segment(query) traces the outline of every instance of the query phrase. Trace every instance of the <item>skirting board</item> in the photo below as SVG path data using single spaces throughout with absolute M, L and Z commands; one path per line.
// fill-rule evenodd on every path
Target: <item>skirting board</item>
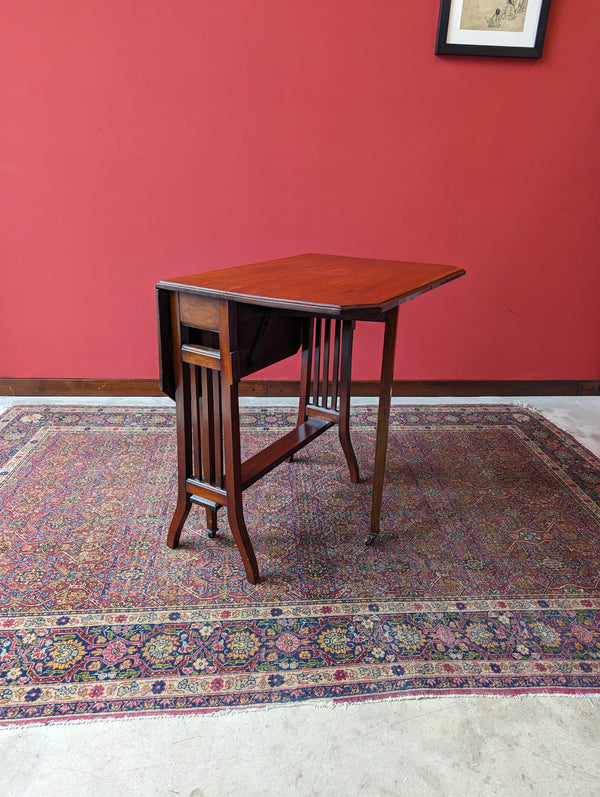
M 410 380 L 396 380 L 393 384 L 393 395 L 410 397 L 463 396 L 513 396 L 542 395 L 567 396 L 600 395 L 600 380 L 428 380 L 424 381 Z M 15 396 L 161 396 L 158 380 L 132 379 L 126 380 L 70 379 L 6 379 L 0 379 L 0 396 Z M 245 396 L 284 397 L 298 396 L 299 381 L 267 380 L 243 380 L 240 384 L 240 394 Z M 378 381 L 359 381 L 352 382 L 352 395 L 365 397 L 378 395 Z

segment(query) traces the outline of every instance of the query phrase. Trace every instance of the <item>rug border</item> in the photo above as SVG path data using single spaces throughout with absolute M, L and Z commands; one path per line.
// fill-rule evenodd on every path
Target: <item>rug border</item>
M 594 685 L 514 686 L 451 687 L 435 686 L 349 695 L 297 696 L 288 695 L 283 699 L 269 699 L 246 705 L 240 704 L 147 709 L 128 710 L 112 713 L 98 713 L 90 710 L 63 716 L 33 716 L 5 717 L 0 720 L 0 726 L 43 725 L 77 721 L 116 720 L 128 721 L 159 716 L 180 716 L 228 711 L 265 710 L 275 705 L 288 706 L 302 704 L 310 705 L 359 703 L 386 700 L 429 699 L 439 697 L 533 697 L 537 695 L 559 695 L 579 697 L 600 695 L 600 687 L 595 676 Z M 579 458 L 596 468 L 600 468 L 600 459 L 572 435 L 544 416 L 538 409 L 526 405 L 471 403 L 465 404 L 404 404 L 392 406 L 390 430 L 406 424 L 394 423 L 394 413 L 461 412 L 492 412 L 500 415 L 522 413 L 535 420 L 563 442 Z M 174 407 L 123 405 L 82 405 L 74 404 L 58 404 L 14 405 L 0 414 L 0 433 L 24 411 L 32 413 L 54 411 L 62 413 L 74 411 L 88 415 L 113 413 L 121 411 L 155 415 L 174 415 Z M 68 614 L 72 618 L 91 619 L 93 615 L 124 614 L 156 614 L 174 612 L 207 612 L 206 606 L 188 610 L 175 607 L 161 609 L 147 608 L 112 607 L 102 612 L 44 612 L 48 620 L 61 618 Z M 600 595 L 582 597 L 570 596 L 563 598 L 556 596 L 544 597 L 544 603 L 561 602 L 563 610 L 568 602 L 584 601 L 586 609 L 600 608 Z M 469 603 L 470 599 L 446 596 L 442 601 L 425 600 L 387 601 L 397 612 L 401 603 L 420 604 L 436 603 L 438 612 L 441 604 Z M 526 600 L 528 596 L 487 596 L 476 601 L 488 603 L 487 610 L 491 609 L 490 603 L 503 604 L 502 610 L 508 611 L 507 605 Z M 242 422 L 244 413 L 256 415 L 257 411 L 295 415 L 294 407 L 262 406 L 241 408 Z M 322 607 L 327 601 L 296 601 L 286 608 L 306 611 L 311 607 Z M 277 603 L 266 603 L 258 597 L 238 609 L 250 611 L 258 606 L 265 608 L 278 607 Z M 366 598 L 343 602 L 345 613 L 351 610 L 355 612 L 369 603 Z M 360 414 L 373 414 L 377 407 L 375 403 L 353 407 L 351 417 Z M 12 619 L 26 623 L 27 619 L 40 618 L 39 613 L 18 615 Z M 229 604 L 212 607 L 211 612 L 223 611 Z M 369 685 L 357 683 L 347 686 L 365 689 Z M 339 602 L 334 600 L 331 604 L 333 618 L 337 613 L 334 608 Z M 0 628 L 7 627 L 4 621 L 12 618 L 0 618 Z M 324 689 L 331 691 L 335 684 L 328 682 Z M 370 688 L 376 688 L 378 682 L 373 682 Z M 80 621 L 72 627 L 82 627 Z M 373 600 L 377 605 L 385 602 Z M 60 627 L 69 627 L 61 622 Z M 406 606 L 402 611 L 408 614 Z M 61 704 L 47 704 L 55 707 Z

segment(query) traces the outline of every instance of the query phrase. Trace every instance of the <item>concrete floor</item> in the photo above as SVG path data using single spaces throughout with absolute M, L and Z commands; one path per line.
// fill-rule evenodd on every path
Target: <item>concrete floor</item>
M 518 698 L 472 697 L 385 701 L 339 706 L 305 704 L 182 718 L 168 717 L 0 729 L 0 797 L 72 795 L 102 797 L 184 795 L 188 797 L 223 797 L 227 795 L 343 796 L 426 795 L 587 795 L 600 795 L 600 697 L 533 696 Z M 600 457 L 600 397 L 538 398 L 518 398 L 512 402 L 536 408 Z M 512 403 L 508 398 L 405 400 L 401 403 Z M 166 404 L 169 400 L 92 400 L 58 399 L 63 403 Z M 48 399 L 18 399 L 0 399 L 0 411 L 13 404 L 48 403 Z

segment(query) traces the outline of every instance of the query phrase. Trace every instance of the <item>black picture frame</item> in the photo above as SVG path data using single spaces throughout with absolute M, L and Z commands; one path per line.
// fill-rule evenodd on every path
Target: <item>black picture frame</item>
M 458 14 L 462 14 L 465 3 L 469 4 L 473 0 L 441 0 L 435 53 L 439 55 L 465 55 L 528 58 L 540 58 L 542 54 L 551 0 L 527 0 L 523 11 L 523 0 L 493 0 L 490 4 L 490 8 L 495 7 L 490 18 L 482 18 L 481 27 L 472 29 L 461 27 L 457 34 L 455 21 Z M 515 32 L 505 30 L 510 24 L 519 25 L 517 18 L 520 13 L 524 13 L 523 24 L 527 26 L 527 36 L 523 30 Z M 512 35 L 506 37 L 507 31 Z

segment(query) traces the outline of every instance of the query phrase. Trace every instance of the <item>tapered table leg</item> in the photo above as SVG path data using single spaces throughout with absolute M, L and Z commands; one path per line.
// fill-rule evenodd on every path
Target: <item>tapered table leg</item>
M 368 545 L 372 545 L 379 533 L 380 518 L 385 469 L 391 400 L 397 322 L 398 308 L 396 307 L 386 313 L 379 398 L 373 485 L 372 504 L 369 535 L 365 542 Z
M 297 422 L 297 426 L 302 425 L 306 421 L 308 417 L 306 408 L 309 402 L 311 385 L 312 352 L 313 346 L 313 318 L 309 319 L 305 319 L 302 335 L 301 375 L 299 397 L 299 406 Z M 288 458 L 290 463 L 294 461 L 294 453 Z
M 340 386 L 340 403 L 338 429 L 339 437 L 349 470 L 351 481 L 355 483 L 360 483 L 360 476 L 358 464 L 350 436 L 350 388 L 354 321 L 344 321 L 342 330 L 341 353 Z

